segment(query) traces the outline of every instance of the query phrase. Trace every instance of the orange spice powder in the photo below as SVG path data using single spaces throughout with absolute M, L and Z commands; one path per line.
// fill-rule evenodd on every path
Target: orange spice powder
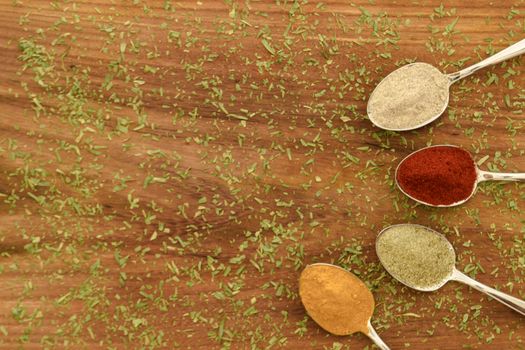
M 309 316 L 325 330 L 336 335 L 347 335 L 358 332 L 368 333 L 367 324 L 373 313 L 375 302 L 372 294 L 365 284 L 356 276 L 341 268 L 334 266 L 318 264 L 306 266 L 301 274 L 299 282 L 299 293 L 304 306 Z

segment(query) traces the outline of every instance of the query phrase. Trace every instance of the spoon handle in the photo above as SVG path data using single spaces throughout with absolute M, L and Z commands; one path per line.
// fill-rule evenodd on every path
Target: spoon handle
M 456 81 L 472 74 L 478 70 L 488 66 L 496 64 L 519 55 L 525 53 L 525 39 L 523 39 L 518 42 L 479 62 L 475 64 L 463 69 L 459 71 L 448 75 L 452 83 L 456 82 Z
M 451 278 L 453 280 L 461 282 L 468 285 L 477 290 L 489 296 L 525 316 L 525 301 L 512 296 L 485 285 L 469 277 L 456 269 L 455 269 Z
M 496 181 L 510 181 L 525 182 L 525 173 L 507 173 L 491 172 L 479 170 L 479 174 L 478 179 L 479 182 L 491 180 Z
M 367 327 L 368 325 L 368 333 L 366 333 L 366 334 L 375 344 L 379 349 L 384 350 L 390 350 L 390 349 L 379 336 L 374 329 L 369 321 Z

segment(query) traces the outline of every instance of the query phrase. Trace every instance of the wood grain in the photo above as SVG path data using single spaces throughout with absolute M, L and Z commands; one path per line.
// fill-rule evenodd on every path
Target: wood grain
M 376 130 L 366 118 L 366 97 L 385 74 L 411 60 L 429 62 L 451 73 L 523 38 L 525 23 L 523 1 L 446 1 L 410 1 L 344 2 L 232 1 L 0 1 L 0 282 L 0 347 L 7 349 L 73 348 L 134 349 L 167 348 L 196 349 L 229 348 L 341 349 L 372 348 L 363 334 L 344 338 L 328 335 L 307 318 L 296 292 L 299 272 L 308 262 L 334 262 L 358 274 L 373 290 L 377 305 L 373 320 L 380 336 L 394 349 L 525 349 L 524 318 L 467 287 L 451 283 L 434 293 L 419 293 L 401 286 L 382 270 L 374 251 L 375 234 L 389 223 L 412 222 L 427 225 L 445 233 L 458 251 L 458 266 L 488 285 L 525 298 L 523 185 L 484 185 L 473 199 L 460 208 L 437 210 L 414 205 L 394 188 L 391 175 L 400 158 L 427 144 L 451 143 L 465 147 L 479 160 L 490 155 L 484 165 L 511 172 L 525 169 L 522 132 L 524 98 L 522 64 L 519 58 L 478 73 L 452 87 L 450 107 L 439 121 L 416 132 L 397 134 Z

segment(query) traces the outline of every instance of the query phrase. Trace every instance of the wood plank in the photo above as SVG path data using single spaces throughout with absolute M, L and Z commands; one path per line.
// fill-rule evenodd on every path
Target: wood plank
M 479 72 L 452 87 L 451 104 L 440 120 L 415 132 L 396 134 L 377 130 L 366 118 L 366 98 L 381 78 L 401 64 L 414 60 L 432 63 L 449 74 L 523 38 L 525 21 L 522 1 L 445 1 L 400 1 L 250 2 L 213 1 L 0 1 L 0 282 L 0 347 L 7 349 L 73 348 L 106 349 L 154 348 L 207 349 L 215 348 L 368 349 L 372 343 L 362 335 L 334 338 L 307 318 L 297 294 L 297 279 L 302 268 L 310 262 L 329 262 L 344 266 L 360 276 L 373 290 L 377 305 L 373 320 L 380 336 L 394 349 L 525 349 L 524 318 L 467 287 L 451 283 L 434 293 L 419 293 L 397 284 L 380 265 L 374 251 L 375 235 L 386 225 L 405 221 L 427 225 L 445 233 L 457 250 L 459 267 L 487 284 L 525 299 L 523 184 L 485 184 L 464 207 L 437 210 L 414 205 L 393 186 L 392 175 L 398 160 L 424 145 L 449 143 L 463 146 L 480 159 L 490 156 L 482 166 L 514 172 L 525 169 L 523 138 L 524 79 L 520 57 Z M 458 19 L 453 29 L 444 29 Z

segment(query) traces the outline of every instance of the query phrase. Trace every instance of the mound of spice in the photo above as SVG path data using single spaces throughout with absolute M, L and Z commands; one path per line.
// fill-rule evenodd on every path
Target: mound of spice
M 415 199 L 430 205 L 451 205 L 469 198 L 475 188 L 477 179 L 476 165 L 470 154 L 466 151 L 460 148 L 452 146 L 434 146 L 419 150 L 411 154 L 400 163 L 396 172 L 396 179 L 399 186 L 404 192 Z
M 373 313 L 375 302 L 372 294 L 364 283 L 353 274 L 341 268 L 332 265 L 314 264 L 306 267 L 301 274 L 299 282 L 299 293 L 303 304 L 309 316 L 326 331 L 336 335 L 347 335 L 358 332 L 368 333 L 367 325 Z
M 398 130 L 411 129 L 421 126 L 443 112 L 448 102 L 449 94 L 449 78 L 431 65 L 424 63 L 414 63 L 402 67 L 396 70 L 383 79 L 375 89 L 369 100 L 367 109 L 370 120 L 379 127 L 387 129 Z
M 394 277 L 406 285 L 422 290 L 432 290 L 443 284 L 448 276 L 452 273 L 455 263 L 455 253 L 447 240 L 439 234 L 422 226 L 405 224 L 407 225 L 394 225 L 384 231 L 378 238 L 376 245 L 377 254 L 385 269 Z

